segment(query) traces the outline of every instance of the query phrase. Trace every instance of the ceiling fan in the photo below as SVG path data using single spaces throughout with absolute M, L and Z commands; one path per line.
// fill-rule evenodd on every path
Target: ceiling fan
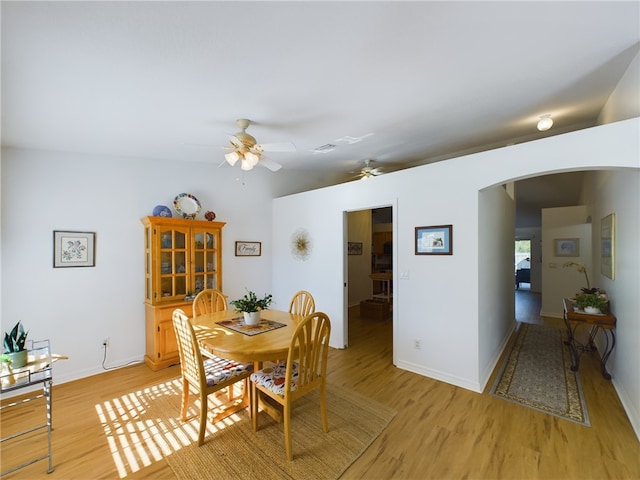
M 228 164 L 234 166 L 239 159 L 241 162 L 241 169 L 245 171 L 251 170 L 254 166 L 259 165 L 265 167 L 274 172 L 279 170 L 283 166 L 263 156 L 263 152 L 292 152 L 296 150 L 295 145 L 289 142 L 266 144 L 258 144 L 255 138 L 246 132 L 251 123 L 250 119 L 238 119 L 235 124 L 242 130 L 230 137 L 231 146 L 223 148 L 233 150 L 225 155 L 225 159 Z
M 365 180 L 379 175 L 383 174 L 381 167 L 371 167 L 372 160 L 365 160 L 365 164 L 356 178 L 360 177 L 361 180 Z

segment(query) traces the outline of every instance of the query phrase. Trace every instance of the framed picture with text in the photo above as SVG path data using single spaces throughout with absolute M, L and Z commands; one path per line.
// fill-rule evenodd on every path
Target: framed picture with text
M 235 241 L 235 256 L 261 256 L 261 242 L 247 241 Z

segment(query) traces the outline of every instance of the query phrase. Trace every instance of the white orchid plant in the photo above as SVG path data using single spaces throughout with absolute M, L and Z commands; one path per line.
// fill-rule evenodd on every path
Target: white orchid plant
M 563 267 L 571 267 L 575 266 L 578 272 L 584 273 L 587 286 L 587 288 L 581 288 L 582 292 L 587 293 L 594 293 L 598 292 L 598 288 L 591 288 L 586 268 L 584 264 L 572 261 L 569 261 L 565 263 L 564 262 Z

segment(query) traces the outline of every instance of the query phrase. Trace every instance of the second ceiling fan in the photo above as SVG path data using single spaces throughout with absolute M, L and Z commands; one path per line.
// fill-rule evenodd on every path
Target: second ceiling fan
M 262 144 L 258 144 L 255 138 L 246 132 L 246 130 L 252 122 L 248 119 L 238 119 L 235 124 L 242 130 L 230 137 L 231 146 L 224 148 L 233 150 L 225 155 L 225 159 L 229 165 L 234 166 L 240 159 L 241 165 L 241 169 L 245 171 L 251 170 L 254 166 L 259 165 L 263 166 L 274 172 L 282 168 L 281 165 L 269 159 L 264 157 L 263 152 L 292 152 L 296 151 L 295 145 L 289 142 Z

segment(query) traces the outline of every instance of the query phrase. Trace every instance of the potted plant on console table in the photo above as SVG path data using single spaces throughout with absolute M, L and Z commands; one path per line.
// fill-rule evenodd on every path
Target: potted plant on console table
M 230 303 L 238 312 L 242 312 L 244 315 L 244 322 L 248 325 L 256 325 L 260 323 L 260 311 L 268 308 L 272 301 L 272 294 L 265 294 L 264 298 L 258 299 L 256 294 L 250 290 L 246 295 L 240 299 L 230 301 Z
M 608 309 L 608 304 L 609 302 L 607 296 L 600 293 L 581 293 L 576 296 L 576 303 L 579 308 L 583 309 L 586 314 L 598 314 L 605 313 Z
M 28 332 L 25 332 L 23 326 L 19 320 L 9 333 L 5 332 L 3 346 L 4 344 L 4 353 L 2 357 L 3 361 L 9 361 L 12 368 L 19 368 L 25 366 L 28 360 L 28 353 L 25 345 L 27 338 Z

